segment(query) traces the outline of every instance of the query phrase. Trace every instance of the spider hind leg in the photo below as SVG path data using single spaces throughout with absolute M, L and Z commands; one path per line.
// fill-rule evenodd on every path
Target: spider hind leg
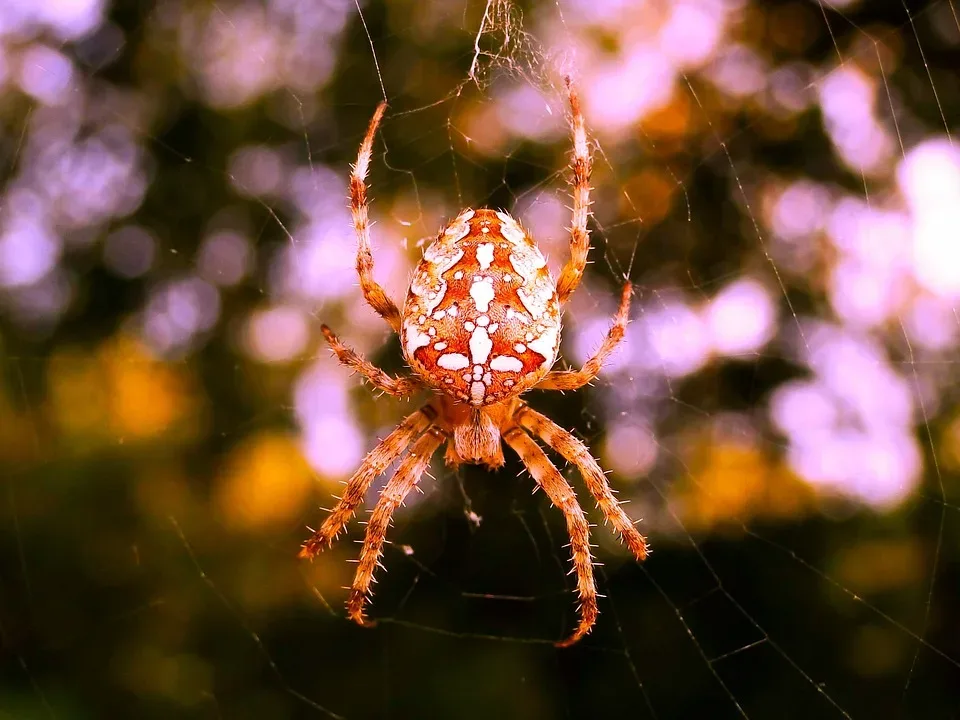
M 398 427 L 379 443 L 367 456 L 359 468 L 349 480 L 339 501 L 320 527 L 303 545 L 299 554 L 300 558 L 309 559 L 315 557 L 325 548 L 330 546 L 352 517 L 356 509 L 362 502 L 373 481 L 385 471 L 407 448 L 416 437 L 428 429 L 437 415 L 433 407 L 427 404 L 403 420 Z
M 426 431 L 413 445 L 393 476 L 384 488 L 367 524 L 367 528 L 355 576 L 347 603 L 348 618 L 361 625 L 371 625 L 364 615 L 364 608 L 371 594 L 375 571 L 378 565 L 386 535 L 396 509 L 402 505 L 407 495 L 417 485 L 429 466 L 432 456 L 446 438 L 443 432 L 434 427 Z
M 645 561 L 650 551 L 647 541 L 621 507 L 607 481 L 605 474 L 586 446 L 570 432 L 564 429 L 542 414 L 528 407 L 524 407 L 517 418 L 521 425 L 540 439 L 569 462 L 577 467 L 587 486 L 607 520 L 638 561 Z
M 504 440 L 519 456 L 524 465 L 555 506 L 563 512 L 567 525 L 574 568 L 577 578 L 577 590 L 580 601 L 580 619 L 576 630 L 566 639 L 557 643 L 558 647 L 567 647 L 577 642 L 592 629 L 598 615 L 597 592 L 593 574 L 593 566 L 589 542 L 589 525 L 572 488 L 536 442 L 521 428 L 516 426 L 504 434 Z

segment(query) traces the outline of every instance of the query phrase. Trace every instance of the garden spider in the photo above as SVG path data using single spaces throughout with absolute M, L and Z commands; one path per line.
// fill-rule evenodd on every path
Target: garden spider
M 382 102 L 372 118 L 350 178 L 350 203 L 358 245 L 357 268 L 364 297 L 401 337 L 404 356 L 415 376 L 393 378 L 343 344 L 325 324 L 321 330 L 341 363 L 364 376 L 376 389 L 401 398 L 427 388 L 435 391 L 431 401 L 405 419 L 363 461 L 330 515 L 304 544 L 299 556 L 310 559 L 335 540 L 361 503 L 373 480 L 410 447 L 382 492 L 369 520 L 347 606 L 350 619 L 367 626 L 364 611 L 392 515 L 428 468 L 435 451 L 446 442 L 445 462 L 451 466 L 472 462 L 496 469 L 504 464 L 501 439 L 516 452 L 539 486 L 566 517 L 580 602 L 578 627 L 560 646 L 572 645 L 592 629 L 598 613 L 587 521 L 571 487 L 533 438 L 533 434 L 578 468 L 601 511 L 640 562 L 648 555 L 647 543 L 616 500 L 601 468 L 581 441 L 518 398 L 528 389 L 575 390 L 591 382 L 625 333 L 631 294 L 630 283 L 624 286 L 615 320 L 599 350 L 580 370 L 551 371 L 559 349 L 560 309 L 580 282 L 587 259 L 591 161 L 578 97 L 567 77 L 573 141 L 573 211 L 570 258 L 555 284 L 537 245 L 510 215 L 488 209 L 464 210 L 427 249 L 414 274 L 402 313 L 374 278 L 369 232 L 366 179 L 374 137 L 386 107 Z

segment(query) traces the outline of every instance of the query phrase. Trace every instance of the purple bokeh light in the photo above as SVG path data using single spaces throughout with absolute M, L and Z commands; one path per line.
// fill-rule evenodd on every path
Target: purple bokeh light
M 603 453 L 604 464 L 623 478 L 640 478 L 646 476 L 654 467 L 659 455 L 659 448 L 654 433 L 650 427 L 633 423 L 614 423 L 604 438 Z
M 208 235 L 202 242 L 198 252 L 196 261 L 198 274 L 210 283 L 224 287 L 232 286 L 241 282 L 252 269 L 253 259 L 253 252 L 248 238 L 236 231 L 222 230 Z
M 63 103 L 71 91 L 71 85 L 73 81 L 73 67 L 71 61 L 59 51 L 40 45 L 32 45 L 23 51 L 20 57 L 20 71 L 18 79 L 21 90 L 45 105 L 57 105 Z
M 13 214 L 8 216 L 0 234 L 0 285 L 11 287 L 27 286 L 39 281 L 57 265 L 62 251 L 62 242 L 59 236 L 44 222 L 32 214 Z
M 670 98 L 674 88 L 675 76 L 674 70 L 665 56 L 651 47 L 638 44 L 631 48 L 628 55 L 597 67 L 582 91 L 587 112 L 596 128 L 608 132 L 621 132 L 646 114 L 663 106 Z
M 142 276 L 152 268 L 157 253 L 156 240 L 146 229 L 138 226 L 125 226 L 109 234 L 104 240 L 103 253 L 104 264 L 113 272 L 121 277 L 130 279 Z
M 953 300 L 960 300 L 960 244 L 957 240 L 957 233 L 960 226 L 960 153 L 947 141 L 931 141 L 913 148 L 905 157 L 898 171 L 898 181 L 911 210 L 913 222 L 913 264 L 918 281 L 934 293 Z
M 676 65 L 680 66 L 701 64 L 711 58 L 718 46 L 724 26 L 723 9 L 719 3 L 679 1 L 671 3 L 668 18 L 659 31 L 658 36 L 660 50 Z
M 876 342 L 834 327 L 819 325 L 809 329 L 806 359 L 814 375 L 809 379 L 791 381 L 780 386 L 771 397 L 770 412 L 772 422 L 789 438 L 788 459 L 795 471 L 809 482 L 880 507 L 892 506 L 906 499 L 916 488 L 922 468 L 922 457 L 914 430 L 915 417 L 913 396 L 908 382 L 890 367 L 884 351 Z
M 42 3 L 31 0 L 5 0 L 0 6 L 0 35 L 11 34 L 26 37 L 47 30 L 62 42 L 78 39 L 90 33 L 102 23 L 104 18 L 104 0 L 46 0 Z
M 219 292 L 215 287 L 197 277 L 187 277 L 164 284 L 153 290 L 142 313 L 142 326 L 145 337 L 152 348 L 160 355 L 173 356 L 182 354 L 191 349 L 198 336 L 212 329 L 219 317 L 221 306 Z
M 707 75 L 716 86 L 732 97 L 736 98 L 753 95 L 763 90 L 768 81 L 767 77 L 768 69 L 763 59 L 753 49 L 740 45 L 729 45 L 723 49 L 707 70 Z
M 346 374 L 330 360 L 326 358 L 307 369 L 298 379 L 294 392 L 296 413 L 303 432 L 302 443 L 305 457 L 318 472 L 331 477 L 344 477 L 355 470 L 367 449 L 361 433 L 351 411 L 346 382 Z
M 880 123 L 876 116 L 876 105 L 877 81 L 850 64 L 833 71 L 819 84 L 820 102 L 824 117 L 825 126 L 841 159 L 854 171 L 860 173 L 881 173 L 892 160 L 896 141 Z
M 283 362 L 293 359 L 303 352 L 310 338 L 310 328 L 307 316 L 298 308 L 286 306 L 276 306 L 253 314 L 247 320 L 244 336 L 244 344 L 248 354 L 260 361 L 270 363 Z
M 628 331 L 631 342 L 631 356 L 637 365 L 649 371 L 659 372 L 668 377 L 682 377 L 690 374 L 701 368 L 709 358 L 710 346 L 703 318 L 692 307 L 675 300 L 665 300 L 647 306 Z
M 284 164 L 278 152 L 266 146 L 246 146 L 234 152 L 229 161 L 229 175 L 234 188 L 243 195 L 258 197 L 274 194 L 280 190 L 284 171 Z
M 705 327 L 714 350 L 719 354 L 733 356 L 756 352 L 771 339 L 775 331 L 776 309 L 770 293 L 759 283 L 750 279 L 742 279 L 730 284 L 717 293 L 707 306 L 705 313 Z

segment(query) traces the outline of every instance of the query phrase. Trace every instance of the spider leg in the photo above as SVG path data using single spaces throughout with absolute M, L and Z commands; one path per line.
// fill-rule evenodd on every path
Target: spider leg
M 304 558 L 313 558 L 332 543 L 348 522 L 362 501 L 374 479 L 383 473 L 389 465 L 399 457 L 416 437 L 428 429 L 437 415 L 436 410 L 430 405 L 426 405 L 403 420 L 398 427 L 385 438 L 368 454 L 359 468 L 347 483 L 343 494 L 331 513 L 324 521 L 321 527 L 303 544 L 299 557 Z
M 395 378 L 374 365 L 353 349 L 343 344 L 331 329 L 325 325 L 321 325 L 321 331 L 341 364 L 359 373 L 378 389 L 391 395 L 403 398 L 415 393 L 423 388 L 423 384 L 416 377 L 403 377 Z
M 433 454 L 447 438 L 438 428 L 431 428 L 416 441 L 408 454 L 401 462 L 396 472 L 384 488 L 369 520 L 361 554 L 347 604 L 348 617 L 362 626 L 369 624 L 364 615 L 364 606 L 371 592 L 374 571 L 378 565 L 387 530 L 396 509 L 401 505 L 408 494 L 417 484 L 429 466 Z
M 592 161 L 587 142 L 583 118 L 578 95 L 568 76 L 565 80 L 568 91 L 572 118 L 571 119 L 573 146 L 573 156 L 571 161 L 573 206 L 571 229 L 571 257 L 564 267 L 558 280 L 558 299 L 562 306 L 580 283 L 585 267 L 590 246 L 589 232 L 587 227 L 590 207 L 590 179 L 592 168 Z
M 632 287 L 629 282 L 624 285 L 621 296 L 620 306 L 614 318 L 614 322 L 600 347 L 593 357 L 587 360 L 582 369 L 572 371 L 568 370 L 552 371 L 535 387 L 539 389 L 567 391 L 579 389 L 593 380 L 598 374 L 605 360 L 623 339 L 628 321 L 629 307 L 632 291 Z
M 572 464 L 576 465 L 587 486 L 605 517 L 639 561 L 645 561 L 649 551 L 646 539 L 638 530 L 617 501 L 607 481 L 604 473 L 585 445 L 572 434 L 561 427 L 544 415 L 525 405 L 518 413 L 518 422 Z
M 366 179 L 372 152 L 372 147 L 375 134 L 386 108 L 386 103 L 382 102 L 376 109 L 360 147 L 356 164 L 352 166 L 350 178 L 350 204 L 354 227 L 358 242 L 357 261 L 356 265 L 364 297 L 373 309 L 384 318 L 395 332 L 400 333 L 401 317 L 399 309 L 373 277 L 374 264 L 370 241 Z
M 522 462 L 553 503 L 564 513 L 571 542 L 572 558 L 577 578 L 577 588 L 580 600 L 580 620 L 577 628 L 569 638 L 556 644 L 560 647 L 571 646 L 591 630 L 598 614 L 596 589 L 590 552 L 588 523 L 571 487 L 535 441 L 522 428 L 514 427 L 503 436 L 505 442 L 519 455 Z

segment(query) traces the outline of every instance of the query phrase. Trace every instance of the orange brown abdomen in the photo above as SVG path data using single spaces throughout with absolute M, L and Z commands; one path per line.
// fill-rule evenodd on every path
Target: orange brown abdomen
M 412 369 L 437 389 L 474 406 L 487 405 L 521 393 L 537 384 L 555 363 L 560 337 L 560 315 L 555 283 L 536 244 L 508 214 L 487 209 L 463 211 L 428 248 L 415 271 L 402 313 L 402 342 L 404 355 Z

